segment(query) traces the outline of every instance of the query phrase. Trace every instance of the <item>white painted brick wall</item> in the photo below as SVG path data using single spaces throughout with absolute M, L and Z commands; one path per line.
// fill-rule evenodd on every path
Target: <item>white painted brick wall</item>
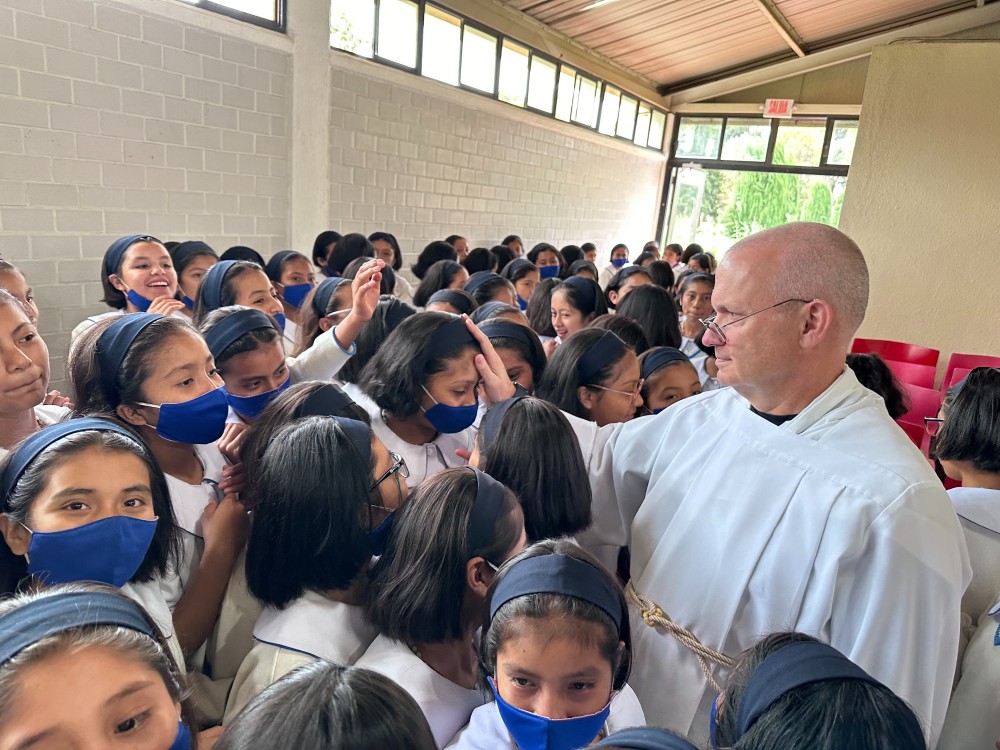
M 64 371 L 69 331 L 85 316 L 108 309 L 100 303 L 99 262 L 109 242 L 122 234 L 147 231 L 164 239 L 204 239 L 221 251 L 235 243 L 253 246 L 266 256 L 286 246 L 288 231 L 289 55 L 238 37 L 246 25 L 224 19 L 234 31 L 233 36 L 171 17 L 202 18 L 205 13 L 165 0 L 156 11 L 102 0 L 7 0 L 0 9 L 0 254 L 21 266 L 36 291 L 41 311 L 41 330 L 52 354 L 53 386 L 65 389 Z

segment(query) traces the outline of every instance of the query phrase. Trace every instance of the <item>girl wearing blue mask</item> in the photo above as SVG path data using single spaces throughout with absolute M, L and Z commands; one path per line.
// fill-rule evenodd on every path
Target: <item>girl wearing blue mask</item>
M 548 243 L 538 243 L 527 255 L 527 259 L 537 267 L 541 279 L 558 278 L 562 277 L 562 271 L 566 264 L 560 252 L 552 245 Z
M 646 720 L 635 695 L 626 683 L 632 659 L 628 608 L 620 583 L 593 558 L 569 541 L 542 541 L 528 548 L 502 566 L 490 585 L 482 627 L 479 655 L 494 701 L 474 711 L 468 725 L 450 746 L 462 750 L 577 750 L 619 729 L 644 725 Z
M 673 404 L 702 392 L 702 386 L 696 369 L 685 354 L 676 348 L 661 346 L 648 350 L 639 357 L 640 370 L 643 383 L 641 394 L 643 402 L 643 414 L 658 414 Z
M 274 317 L 283 331 L 286 320 L 282 303 L 271 281 L 260 266 L 250 261 L 231 261 L 223 260 L 216 264 L 205 274 L 199 287 L 194 308 L 194 324 L 199 325 L 211 311 L 227 306 L 236 305 L 251 307 Z
M 177 244 L 171 249 L 170 253 L 177 276 L 181 300 L 184 304 L 184 313 L 193 318 L 193 311 L 194 303 L 201 280 L 210 268 L 219 261 L 219 256 L 209 245 L 200 241 L 188 241 Z
M 216 623 L 227 585 L 246 536 L 247 516 L 236 495 L 242 488 L 241 468 L 229 464 L 215 444 L 224 432 L 229 406 L 206 341 L 188 324 L 178 319 L 143 313 L 99 324 L 84 334 L 71 351 L 69 369 L 79 413 L 107 416 L 125 423 L 138 433 L 165 474 L 176 524 L 181 533 L 182 551 L 174 574 L 163 581 L 164 595 L 173 613 L 174 626 L 186 656 L 191 657 L 205 642 Z M 190 663 L 200 668 L 200 657 Z
M 315 285 L 312 264 L 303 254 L 290 250 L 285 250 L 277 253 L 268 260 L 265 270 L 275 289 L 282 304 L 286 322 L 284 333 L 289 350 L 293 350 L 297 343 L 301 309 L 306 298 Z
M 522 311 L 527 310 L 530 300 L 535 288 L 541 280 L 539 268 L 533 263 L 526 259 L 516 259 L 504 267 L 500 275 L 512 283 L 515 289 L 517 305 Z
M 516 496 L 493 478 L 467 467 L 439 472 L 414 491 L 393 525 L 386 552 L 372 567 L 365 605 L 370 622 L 381 632 L 356 665 L 383 674 L 397 683 L 413 697 L 426 717 L 438 746 L 446 746 L 486 697 L 477 687 L 477 657 L 473 639 L 482 619 L 486 592 L 497 568 L 525 545 L 522 513 Z
M 106 251 L 102 262 L 101 279 L 104 292 L 103 301 L 114 311 L 89 317 L 76 326 L 71 334 L 71 340 L 75 341 L 83 331 L 102 320 L 119 315 L 140 312 L 183 315 L 184 304 L 178 297 L 178 279 L 170 254 L 162 243 L 154 237 L 146 235 L 130 235 L 115 240 Z
M 613 246 L 610 255 L 610 261 L 607 266 L 601 269 L 598 281 L 599 285 L 602 289 L 606 289 L 612 277 L 622 268 L 628 264 L 629 251 L 627 245 L 620 243 Z
M 160 750 L 187 750 L 201 746 L 209 748 L 220 732 L 213 729 L 194 739 L 191 707 L 186 699 L 182 672 L 171 657 L 157 625 L 139 606 L 112 589 L 91 585 L 74 584 L 21 595 L 0 603 L 0 748 L 53 747 L 65 748 L 138 747 Z
M 226 716 L 231 717 L 266 687 L 295 668 L 319 659 L 347 666 L 353 665 L 373 641 L 378 631 L 366 620 L 361 606 L 366 572 L 372 556 L 382 554 L 394 514 L 408 495 L 406 464 L 387 450 L 364 422 L 333 416 L 307 416 L 284 427 L 273 436 L 256 468 L 254 517 L 247 552 L 247 579 L 250 591 L 265 607 L 254 628 L 255 645 L 243 662 L 228 701 Z M 301 405 L 305 414 L 324 410 L 321 403 L 330 395 L 318 390 Z

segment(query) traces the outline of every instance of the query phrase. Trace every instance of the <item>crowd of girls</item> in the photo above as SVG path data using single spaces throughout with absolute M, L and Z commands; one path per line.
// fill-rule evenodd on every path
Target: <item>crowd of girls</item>
M 77 325 L 68 358 L 69 396 L 50 390 L 49 350 L 36 329 L 40 311 L 28 280 L 7 260 L 0 267 L 0 750 L 117 746 L 168 749 L 360 748 L 574 750 L 582 748 L 695 749 L 698 745 L 656 724 L 629 687 L 633 620 L 618 572 L 619 549 L 593 544 L 592 488 L 572 419 L 604 424 L 649 418 L 714 384 L 714 352 L 701 342 L 702 320 L 711 315 L 712 259 L 692 252 L 687 272 L 649 244 L 631 265 L 627 246 L 616 245 L 601 268 L 593 245 L 526 245 L 514 234 L 492 249 L 471 247 L 458 235 L 426 245 L 412 266 L 416 288 L 402 276 L 403 254 L 393 234 L 319 234 L 310 255 L 284 250 L 265 260 L 248 247 L 217 253 L 203 242 L 165 243 L 143 234 L 112 242 L 98 270 L 109 311 Z M 902 701 L 836 651 L 801 633 L 770 634 L 741 656 L 714 704 L 712 725 L 693 739 L 716 748 L 775 750 L 856 747 L 901 750 L 925 748 L 920 722 Z M 937 451 L 945 470 L 969 488 L 963 498 L 973 535 L 1000 469 L 979 446 L 990 438 L 975 410 L 1000 398 L 995 371 L 976 371 L 946 405 Z M 983 566 L 999 554 L 992 538 L 979 533 Z M 971 662 L 962 679 L 977 679 Z

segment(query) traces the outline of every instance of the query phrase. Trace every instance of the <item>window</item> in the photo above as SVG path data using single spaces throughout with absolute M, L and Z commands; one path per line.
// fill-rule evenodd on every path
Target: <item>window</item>
M 411 68 L 416 68 L 417 57 L 418 4 L 410 0 L 378 0 L 378 32 L 376 48 L 376 54 L 383 59 Z
M 835 165 L 849 165 L 851 162 L 858 132 L 858 120 L 839 120 L 834 122 L 827 163 Z
M 773 163 L 777 164 L 810 167 L 819 167 L 821 160 L 827 124 L 825 117 L 816 119 L 800 119 L 782 120 L 779 125 Z
M 634 133 L 638 103 L 636 99 L 623 95 L 621 99 L 618 114 L 617 130 L 616 134 L 620 137 L 631 140 Z
M 676 157 L 709 158 L 717 158 L 723 126 L 723 118 L 681 118 L 681 122 L 675 152 Z
M 185 0 L 190 4 L 244 21 L 275 30 L 280 31 L 285 31 L 285 0 Z
M 635 144 L 643 147 L 647 146 L 650 127 L 651 111 L 649 107 L 643 103 L 640 103 L 636 122 L 634 140 Z
M 655 110 L 652 115 L 649 133 L 648 143 L 648 147 L 661 150 L 663 145 L 663 141 L 666 124 L 666 114 L 660 110 Z
M 599 112 L 600 92 L 600 86 L 598 82 L 579 74 L 576 79 L 572 117 L 572 121 L 590 127 L 596 127 Z
M 766 158 L 771 129 L 770 123 L 760 118 L 750 119 L 743 119 L 729 118 L 726 123 L 725 134 L 723 139 L 722 160 L 763 162 Z
M 422 74 L 428 77 L 457 86 L 459 82 L 459 70 L 461 51 L 461 35 L 462 23 L 461 19 L 432 6 L 426 5 L 423 29 L 422 62 Z
M 570 121 L 573 109 L 576 74 L 575 70 L 566 66 L 561 66 L 557 90 L 557 98 L 555 114 L 556 118 L 567 122 Z
M 375 0 L 332 0 L 330 32 L 330 43 L 332 47 L 369 58 L 373 56 L 374 46 Z
M 528 81 L 529 52 L 527 48 L 504 39 L 500 59 L 499 90 L 499 100 L 521 107 L 525 106 Z
M 527 103 L 529 107 L 551 114 L 554 109 L 554 99 L 556 83 L 557 69 L 556 65 L 536 55 L 532 55 L 531 60 Z
M 461 74 L 461 84 L 492 94 L 495 90 L 495 81 L 497 58 L 497 37 L 466 25 L 463 31 Z
M 598 131 L 606 135 L 615 135 L 617 124 L 621 93 L 619 89 L 609 86 L 605 86 L 600 115 Z

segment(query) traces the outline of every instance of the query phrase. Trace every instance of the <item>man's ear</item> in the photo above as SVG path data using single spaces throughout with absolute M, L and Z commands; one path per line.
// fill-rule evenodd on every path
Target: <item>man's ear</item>
M 0 533 L 3 537 L 12 553 L 17 556 L 22 557 L 27 554 L 30 543 L 31 533 L 22 525 L 12 520 L 8 513 L 0 514 Z
M 814 300 L 805 306 L 805 316 L 800 319 L 800 338 L 805 348 L 814 348 L 829 337 L 834 326 L 834 312 L 831 306 L 825 300 Z

